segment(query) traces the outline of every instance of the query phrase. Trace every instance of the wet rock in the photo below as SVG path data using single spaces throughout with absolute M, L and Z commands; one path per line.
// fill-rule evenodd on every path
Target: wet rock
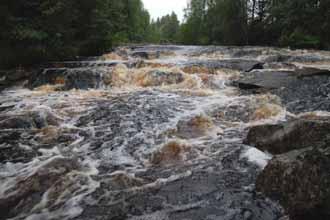
M 271 90 L 272 89 L 279 89 L 283 87 L 288 87 L 294 80 L 298 80 L 296 74 L 292 71 L 279 71 L 268 70 L 264 71 L 254 71 L 250 73 L 243 73 L 243 75 L 241 79 L 236 82 L 239 88 L 242 89 L 246 90 L 255 89 L 261 89 L 259 88 Z
M 34 71 L 35 70 L 30 70 L 18 69 L 16 70 L 0 71 L 0 91 L 11 86 L 12 86 L 16 85 L 26 80 L 31 76 L 33 75 Z
M 28 140 L 24 140 L 24 136 L 27 136 L 21 131 L 5 130 L 0 130 L 0 163 L 3 164 L 10 162 L 16 163 L 19 162 L 28 162 L 32 160 L 32 158 L 36 157 L 39 153 L 35 151 L 35 150 L 24 144 L 28 144 Z
M 102 87 L 104 84 L 104 79 L 107 75 L 111 73 L 111 69 L 105 68 L 75 68 L 71 69 L 63 68 L 59 68 L 57 69 L 45 69 L 30 80 L 30 87 L 33 88 L 48 84 L 55 85 L 53 84 L 58 84 L 62 85 L 64 90 L 77 89 L 96 89 Z
M 102 70 L 98 70 L 87 69 L 83 70 L 77 70 L 79 71 L 73 70 L 69 71 L 67 75 L 65 86 L 65 88 L 69 90 L 72 89 L 94 89 L 101 88 L 101 87 L 103 83 L 103 75 L 104 71 Z
M 34 127 L 34 123 L 33 119 L 29 117 L 19 116 L 15 117 L 16 116 L 0 121 L 0 127 L 3 129 L 30 129 Z
M 4 164 L 5 163 L 9 162 L 14 163 L 19 163 L 19 162 L 23 163 L 31 161 L 33 158 L 39 155 L 39 153 L 32 149 L 28 149 L 23 147 L 24 146 L 16 145 L 11 145 L 4 144 L 0 145 L 0 163 Z
M 253 146 L 263 151 L 267 151 L 273 154 L 279 154 L 288 152 L 292 150 L 300 149 L 312 146 L 315 146 L 315 144 L 322 143 L 327 136 L 330 132 L 330 120 L 321 121 L 323 120 L 306 120 L 300 119 L 296 120 L 273 125 L 269 124 L 256 126 L 251 128 L 244 142 L 245 144 Z
M 50 68 L 52 69 L 47 69 L 43 70 L 36 74 L 30 79 L 29 83 L 29 87 L 32 88 L 33 88 L 48 84 L 60 84 L 64 85 L 65 83 L 65 78 L 67 71 L 67 69 L 65 68 L 58 68 L 54 69 Z
M 321 75 L 329 76 L 330 78 L 330 72 L 329 70 L 313 68 L 309 68 L 305 67 L 305 68 L 296 69 L 296 73 L 298 74 L 298 77 L 316 76 L 323 76 Z
M 118 64 L 119 63 L 123 63 L 129 65 L 129 62 L 124 61 L 120 61 L 120 62 L 116 60 L 104 61 L 100 60 L 99 61 L 100 57 L 95 57 L 97 58 L 89 60 L 87 59 L 83 61 L 78 61 L 58 62 L 54 62 L 43 65 L 41 67 L 45 69 L 67 69 L 86 68 L 99 68 L 103 67 L 104 68 L 109 67 L 107 68 L 112 67 Z
M 243 73 L 240 80 L 236 81 L 240 89 L 254 89 L 258 88 L 271 89 L 290 88 L 293 86 L 292 84 L 298 81 L 301 83 L 305 83 L 301 78 L 308 77 L 317 76 L 321 76 L 325 75 L 330 77 L 330 71 L 326 70 L 319 69 L 313 68 L 304 68 L 300 69 L 296 69 L 291 71 L 267 70 L 254 71 L 250 73 Z
M 62 120 L 49 110 L 49 109 L 40 108 L 33 111 L 24 113 L 19 115 L 0 115 L 0 128 L 3 129 L 38 129 L 43 128 L 50 125 L 56 126 L 60 125 L 59 124 Z
M 261 92 L 270 92 L 279 96 L 289 111 L 297 113 L 321 110 L 326 111 L 330 110 L 330 99 L 329 95 L 330 91 L 330 71 L 312 68 L 304 68 L 302 69 L 297 69 L 293 71 L 286 71 L 268 70 L 254 71 L 250 73 L 243 73 L 241 79 L 235 82 L 234 84 L 244 91 Z
M 229 59 L 227 60 L 213 60 L 193 61 L 188 61 L 190 62 L 184 64 L 184 67 L 197 66 L 208 67 L 206 68 L 221 69 L 221 68 L 228 69 L 237 70 L 245 72 L 249 72 L 255 69 L 263 69 L 263 63 L 262 63 L 258 61 L 251 60 L 237 59 Z
M 330 218 L 330 151 L 329 144 L 313 148 L 307 148 L 290 152 L 285 154 L 279 155 L 272 159 L 268 165 L 259 176 L 256 184 L 257 190 L 262 192 L 274 200 L 278 200 L 286 210 L 292 220 L 304 220 L 317 219 L 321 220 Z
M 325 61 L 329 60 L 329 57 L 323 56 L 319 54 L 308 53 L 304 53 L 304 54 L 293 55 L 289 56 L 288 61 L 291 62 L 303 62 L 301 63 L 308 62 L 314 62 Z
M 151 59 L 156 59 L 160 57 L 160 52 L 158 51 L 136 51 L 131 54 L 131 56 L 136 58 Z
M 44 164 L 36 169 L 36 171 L 31 174 L 27 174 L 25 177 L 19 178 L 4 190 L 5 195 L 0 198 L 0 214 L 3 219 L 14 216 L 21 212 L 23 210 L 31 210 L 35 205 L 39 203 L 42 198 L 43 193 L 47 191 L 50 187 L 58 181 L 64 176 L 73 170 L 78 169 L 78 165 L 77 161 L 72 159 L 66 158 L 57 157 L 49 160 Z

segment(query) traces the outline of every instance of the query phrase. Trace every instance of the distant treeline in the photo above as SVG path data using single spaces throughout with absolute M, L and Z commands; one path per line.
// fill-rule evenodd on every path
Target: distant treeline
M 180 41 L 189 44 L 210 44 L 233 45 L 264 45 L 287 46 L 298 48 L 315 48 L 330 49 L 330 0 L 191 0 L 186 12 L 186 19 L 181 28 L 181 37 Z
M 150 14 L 145 10 L 141 0 L 0 0 L 0 68 L 13 67 L 21 65 L 28 65 L 45 61 L 73 59 L 78 56 L 90 56 L 100 54 L 119 44 L 126 43 L 174 43 L 200 45 L 212 44 L 219 45 L 262 45 L 289 46 L 295 48 L 307 48 L 330 49 L 330 0 L 190 0 L 185 11 L 185 18 L 181 25 L 175 13 L 150 21 Z

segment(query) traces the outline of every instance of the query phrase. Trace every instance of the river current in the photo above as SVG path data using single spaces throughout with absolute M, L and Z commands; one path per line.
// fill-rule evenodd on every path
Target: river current
M 42 73 L 54 72 L 55 82 L 26 88 L 21 85 L 1 92 L 0 119 L 8 127 L 0 128 L 0 147 L 3 154 L 0 165 L 0 219 L 23 220 L 49 220 L 53 219 L 100 220 L 128 219 L 133 220 L 272 220 L 283 218 L 283 210 L 277 203 L 266 198 L 255 191 L 254 184 L 257 175 L 273 156 L 243 144 L 248 128 L 253 125 L 283 121 L 295 115 L 286 110 L 279 97 L 271 94 L 244 94 L 231 82 L 238 78 L 241 72 L 256 67 L 254 63 L 269 59 L 280 51 L 270 48 L 248 48 L 157 46 L 132 48 L 121 48 L 109 55 L 78 63 L 60 63 L 46 69 Z M 76 74 L 82 72 L 101 73 L 95 87 L 62 89 L 65 79 L 59 73 L 63 72 Z M 290 68 L 290 65 L 276 64 L 268 68 L 283 69 Z M 304 51 L 296 52 L 285 50 L 280 53 L 304 55 Z M 36 78 L 31 84 L 39 83 L 40 79 Z M 90 83 L 88 77 L 84 85 Z

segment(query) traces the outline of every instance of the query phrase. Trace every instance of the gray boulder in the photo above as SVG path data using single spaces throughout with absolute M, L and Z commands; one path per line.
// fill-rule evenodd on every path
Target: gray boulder
M 258 177 L 256 184 L 256 189 L 274 200 L 277 200 L 286 210 L 292 220 L 304 220 L 317 219 L 321 220 L 330 219 L 330 150 L 329 143 L 321 147 L 309 148 L 294 151 L 274 157 Z
M 273 154 L 280 154 L 288 152 L 292 150 L 300 149 L 312 146 L 315 146 L 315 144 L 322 143 L 326 139 L 328 134 L 330 134 L 330 120 L 311 120 L 299 119 L 292 121 L 273 125 L 269 124 L 252 127 L 248 133 L 247 137 L 244 141 L 245 144 L 253 146 L 263 151 L 267 151 Z
M 242 73 L 240 79 L 233 83 L 244 92 L 252 93 L 257 92 L 270 92 L 279 96 L 289 111 L 296 113 L 306 112 L 319 110 L 328 111 L 330 108 L 330 71 L 326 70 L 311 68 L 304 68 L 287 71 L 271 70 L 260 70 L 247 73 Z

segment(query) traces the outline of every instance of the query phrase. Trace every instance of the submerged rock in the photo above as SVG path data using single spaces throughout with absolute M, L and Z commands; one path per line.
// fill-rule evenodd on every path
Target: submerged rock
M 188 147 L 185 145 L 178 142 L 173 141 L 166 144 L 160 149 L 152 155 L 150 162 L 153 164 L 158 165 L 164 165 L 180 160 L 182 157 L 183 152 L 187 150 Z
M 259 176 L 256 183 L 257 190 L 260 191 L 274 200 L 278 200 L 281 204 L 286 209 L 292 220 L 306 220 L 315 219 L 322 220 L 330 218 L 330 152 L 329 143 L 321 147 L 307 148 L 290 152 L 273 158 L 268 165 Z
M 207 117 L 201 116 L 197 116 L 188 120 L 182 120 L 178 122 L 177 127 L 177 135 L 178 137 L 188 139 L 201 137 L 207 134 L 207 132 L 211 130 L 214 126 L 214 125 L 211 119 Z
M 318 143 L 322 143 L 327 136 L 330 132 L 330 120 L 313 120 L 299 119 L 293 121 L 272 125 L 273 124 L 268 124 L 256 126 L 251 128 L 244 142 L 245 144 L 253 146 L 263 151 L 269 152 L 273 154 L 279 154 L 288 152 L 292 150 L 301 149 L 308 147 L 313 146 Z

